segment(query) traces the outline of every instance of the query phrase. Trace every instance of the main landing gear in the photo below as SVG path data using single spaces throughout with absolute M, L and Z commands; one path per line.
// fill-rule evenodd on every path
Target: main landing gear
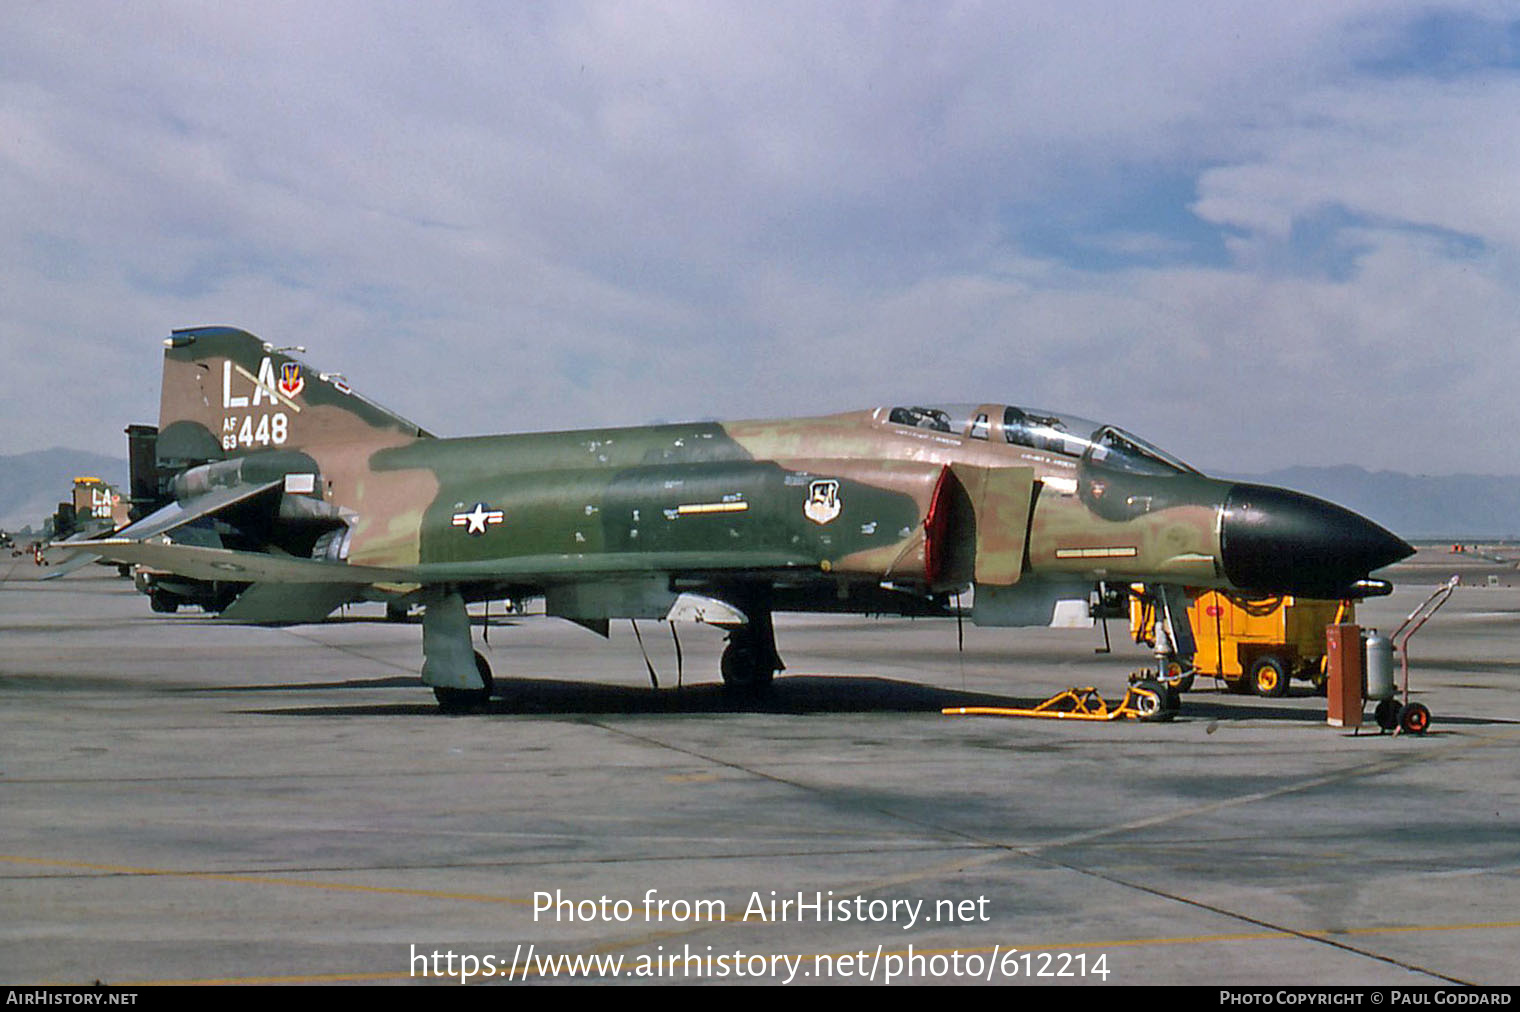
M 446 713 L 466 712 L 486 706 L 496 689 L 490 665 L 482 654 L 473 649 L 469 619 L 461 594 L 440 588 L 423 599 L 423 682 L 432 688 L 441 710 Z M 776 672 L 785 668 L 777 650 L 771 613 L 766 598 L 756 602 L 755 595 L 746 598 L 743 607 L 714 599 L 688 602 L 691 618 L 729 629 L 719 668 L 727 690 L 738 697 L 762 694 L 772 683 Z
M 433 692 L 441 710 L 446 713 L 466 712 L 486 705 L 494 691 L 494 681 L 489 663 L 480 652 L 475 651 L 473 656 L 477 673 L 485 688 L 475 689 L 466 689 L 444 686 L 435 686 Z
M 748 610 L 749 622 L 732 630 L 728 635 L 727 643 L 720 662 L 721 673 L 726 688 L 733 693 L 760 693 L 770 686 L 777 671 L 785 668 L 777 651 L 770 611 Z
M 424 602 L 423 625 L 423 682 L 433 688 L 435 697 L 444 712 L 459 712 L 477 708 L 488 702 L 495 687 L 489 664 L 481 654 L 473 649 L 468 615 L 461 595 L 444 591 L 431 596 Z

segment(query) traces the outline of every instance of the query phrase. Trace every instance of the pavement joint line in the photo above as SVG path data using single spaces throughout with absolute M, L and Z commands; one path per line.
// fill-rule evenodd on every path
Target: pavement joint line
M 1168 892 L 1045 856 L 1047 850 L 1189 818 L 1196 815 L 1314 789 L 1335 782 L 1380 774 L 1428 758 L 1420 753 L 1403 753 L 1271 789 L 1104 828 L 1044 844 L 1018 845 L 983 839 L 965 831 L 925 823 L 875 805 L 869 808 L 883 815 L 993 847 L 1009 855 L 1017 855 L 1177 903 L 1334 948 L 1456 984 L 1471 984 L 1458 978 L 1336 940 L 1327 933 L 1311 933 L 1280 925 L 1251 915 Z M 828 794 L 826 789 L 745 767 L 741 764 L 592 721 L 607 730 L 814 793 Z M 1441 752 L 1493 745 L 1493 739 L 1455 744 Z M 897 884 L 936 874 L 931 870 L 901 879 Z
M 904 835 L 922 838 L 940 838 L 957 830 L 950 827 L 967 826 L 961 840 L 944 839 L 936 846 L 923 848 L 926 863 L 935 860 L 935 855 L 965 855 L 943 863 L 949 867 L 993 865 L 1013 854 L 1023 853 L 1037 863 L 1082 877 L 1096 877 L 1110 901 L 1124 902 L 1124 890 L 1147 892 L 1155 898 L 1205 908 L 1214 916 L 1241 917 L 1230 909 L 1208 907 L 1207 902 L 1217 896 L 1208 887 L 1197 884 L 1177 886 L 1178 894 L 1166 893 L 1165 887 L 1175 885 L 1170 878 L 1155 878 L 1141 854 L 1134 860 L 1123 860 L 1120 849 L 1137 837 L 1144 838 L 1136 847 L 1161 847 L 1172 832 L 1191 826 L 1229 825 L 1233 820 L 1228 816 L 1208 816 L 1209 811 L 1264 812 L 1270 815 L 1281 809 L 1290 809 L 1300 802 L 1293 797 L 1300 794 L 1306 804 L 1314 804 L 1317 798 L 1340 791 L 1351 794 L 1364 789 L 1379 789 L 1382 784 L 1438 780 L 1450 765 L 1460 763 L 1463 755 L 1474 755 L 1471 750 L 1489 747 L 1488 761 L 1502 763 L 1503 756 L 1511 754 L 1516 743 L 1517 728 L 1493 726 L 1496 721 L 1486 721 L 1487 726 L 1472 727 L 1453 725 L 1423 739 L 1405 737 L 1400 740 L 1379 740 L 1377 735 L 1363 735 L 1363 747 L 1353 748 L 1349 740 L 1338 745 L 1329 733 L 1311 724 L 1300 723 L 1290 728 L 1301 741 L 1306 733 L 1317 734 L 1321 744 L 1313 749 L 1310 762 L 1297 765 L 1300 772 L 1289 775 L 1303 780 L 1285 785 L 1274 775 L 1272 786 L 1254 795 L 1248 794 L 1207 803 L 1196 797 L 1189 799 L 1185 794 L 1168 796 L 1161 805 L 1149 805 L 1118 814 L 1097 812 L 1099 819 L 1119 819 L 1129 814 L 1134 821 L 1117 825 L 1090 827 L 1068 831 L 1063 837 L 1058 828 L 1049 834 L 1049 841 L 1029 843 L 1021 847 L 1017 838 L 1024 834 L 1010 825 L 1012 839 L 1006 842 L 978 840 L 974 834 L 997 835 L 997 829 L 989 834 L 985 821 L 972 821 L 951 804 L 940 811 L 923 812 L 916 805 L 892 796 L 871 796 L 868 792 L 857 799 L 850 791 L 849 776 L 817 776 L 820 768 L 768 762 L 765 756 L 734 748 L 731 742 L 697 740 L 692 743 L 692 748 L 737 756 L 739 762 L 727 764 L 734 772 L 723 774 L 708 774 L 726 781 L 759 777 L 819 794 L 827 800 L 848 802 L 840 806 L 845 816 L 856 813 L 849 821 L 868 821 L 874 811 L 887 817 L 877 822 L 878 836 L 890 831 L 882 828 L 882 822 L 907 827 L 917 818 L 920 826 L 928 825 L 930 831 L 900 832 Z M 1483 970 L 1462 970 L 1465 964 L 1434 953 L 1470 946 L 1503 950 L 1503 939 L 1516 937 L 1511 933 L 1520 922 L 1498 921 L 1481 924 L 1420 925 L 1408 924 L 1381 927 L 1345 928 L 1335 918 L 1330 929 L 1303 929 L 1283 928 L 1266 921 L 1255 922 L 1261 927 L 1274 930 L 1239 933 L 1233 936 L 1207 935 L 1175 940 L 1145 939 L 1105 943 L 1115 945 L 1154 945 L 1236 938 L 1242 940 L 1284 939 L 1309 940 L 1328 938 L 1339 940 L 1379 935 L 1409 935 L 1420 931 L 1441 932 L 1483 930 L 1507 932 L 1499 935 L 1480 935 L 1475 938 L 1456 936 L 1445 948 L 1420 941 L 1411 942 L 1410 958 L 1420 959 L 1422 951 L 1431 959 L 1459 973 L 1465 972 L 1470 976 L 1484 976 Z M 264 866 L 246 870 L 249 882 L 268 883 L 270 874 L 310 877 L 317 869 Z M 390 868 L 366 868 L 347 867 L 330 869 L 339 878 L 364 877 L 381 883 L 397 879 L 384 873 Z M 129 884 L 119 878 L 117 887 L 103 886 L 105 890 L 118 890 L 171 898 L 175 895 L 174 888 L 160 889 L 158 883 Z M 862 886 L 862 890 L 879 890 L 894 881 L 922 882 L 944 872 L 926 868 Z M 1270 908 L 1247 897 L 1236 898 L 1231 892 L 1217 893 L 1225 905 L 1236 905 L 1245 910 L 1263 910 L 1271 917 Z M 1460 915 L 1460 908 L 1401 908 L 1402 920 L 1416 921 L 1421 918 L 1420 909 L 1426 909 L 1426 917 L 1437 912 Z M 1313 835 L 1297 834 L 1291 842 L 1308 849 L 1308 853 L 1316 856 L 1308 864 L 1325 857 L 1317 848 Z M 1401 762 L 1389 762 L 1404 757 L 1410 762 L 1423 760 L 1442 764 L 1420 774 Z M 1448 870 L 1437 874 L 1500 873 L 1511 869 L 1465 868 Z M 1324 922 L 1323 914 L 1285 914 L 1286 921 Z M 655 725 L 652 732 L 681 742 L 683 736 L 667 727 Z M 1247 924 L 1210 923 L 1206 916 L 1197 927 L 1210 927 L 1246 929 Z M 686 767 L 695 769 L 714 768 L 709 764 L 722 761 L 694 752 L 702 761 Z M 627 862 L 619 855 L 594 860 L 611 865 L 614 871 Z M 89 877 L 85 872 L 70 876 L 48 874 L 33 876 L 37 878 L 74 878 L 81 881 Z M 482 866 L 420 864 L 419 868 L 496 867 L 500 864 Z M 493 713 L 494 723 L 510 725 L 513 714 Z M 206 873 L 210 875 L 243 875 L 245 869 L 223 869 Z M 1365 769 L 1346 768 L 1336 771 L 1335 766 L 1358 762 L 1373 762 Z M 1216 795 L 1241 790 L 1240 785 L 1227 783 L 1222 789 L 1209 792 Z M 1387 958 L 1350 946 L 1349 952 L 1373 959 Z M 458 887 L 464 884 L 442 873 L 440 885 Z M 896 869 L 911 868 L 917 857 L 894 862 Z M 1163 746 L 1173 735 L 1156 735 L 1147 740 Z M 720 924 L 704 924 L 721 937 L 729 937 Z M 744 766 L 745 761 L 773 772 L 769 775 Z M 1295 951 L 1307 952 L 1294 946 L 1278 947 L 1289 956 Z M 301 880 L 290 884 L 310 888 L 321 884 Z M 298 637 L 318 646 L 332 646 L 310 637 Z M 605 731 L 615 729 L 590 721 L 582 721 Z M 870 871 L 865 874 L 854 872 L 858 881 L 872 878 Z M 540 863 L 552 865 L 580 863 L 555 860 Z M 1386 914 L 1370 913 L 1367 917 L 1385 921 Z M 483 886 L 491 876 L 483 874 L 475 876 Z M 1202 897 L 1202 904 L 1186 897 L 1190 892 Z M 1180 878 L 1185 884 L 1193 877 L 1189 869 Z M 1382 760 L 1388 764 L 1379 770 L 1374 760 Z M 1307 862 L 1301 858 L 1292 865 L 1295 869 Z M 1407 970 L 1430 972 L 1400 963 Z M 1272 799 L 1284 795 L 1291 799 L 1285 802 Z M 690 860 L 691 854 L 668 860 Z M 508 901 L 501 897 L 489 897 L 492 902 Z M 16 565 L 14 560 L 6 575 L 12 575 Z M 185 875 L 166 870 L 159 875 Z M 1104 943 L 1079 943 L 1085 948 Z M 414 867 L 408 862 L 400 862 L 398 867 Z M 340 653 L 357 653 L 337 646 Z M 658 774 L 658 760 L 650 765 Z M 425 883 L 431 876 L 415 876 Z M 374 903 L 393 903 L 398 901 L 375 900 Z M 367 663 L 388 663 L 366 658 Z M 1156 888 L 1140 883 L 1153 883 L 1163 888 Z M 613 717 L 611 724 L 625 723 Z M 999 877 L 995 869 L 988 879 Z M 15 880 L 24 876 L 0 876 Z M 741 932 L 732 937 L 744 937 L 748 932 Z M 661 748 L 673 747 L 654 741 Z M 1395 944 L 1392 951 L 1399 952 L 1401 947 Z M 1173 812 L 1159 811 L 1172 806 Z M 641 726 L 639 722 L 630 722 L 636 728 Z M 1077 948 L 1076 944 L 1068 943 L 1066 947 Z M 1502 910 L 1492 910 L 1496 914 L 1502 915 Z M 849 868 L 848 860 L 840 862 Z M 772 858 L 776 854 L 761 854 Z M 1315 874 L 1311 869 L 1303 874 Z M 1079 929 L 1087 925 L 1078 922 Z
M 1319 775 L 1308 780 L 1179 810 L 1175 810 L 1107 827 L 1087 831 L 1049 842 L 1025 844 L 988 838 L 962 830 L 924 822 L 880 806 L 868 806 L 869 810 L 890 818 L 1011 854 L 1035 856 L 1048 849 L 1063 847 L 1188 818 L 1197 815 L 1312 789 L 1344 780 L 1386 772 L 1425 758 L 1418 754 L 1412 753 L 1381 758 L 1359 766 Z M 827 789 L 778 774 L 751 768 L 740 763 L 665 742 L 651 736 L 595 721 L 587 721 L 587 725 L 599 727 L 611 733 L 650 744 L 801 790 L 824 795 L 832 793 Z
M 1040 859 L 1056 867 L 1109 881 L 1267 928 L 1266 932 L 1213 934 L 1182 937 L 1073 942 L 1021 946 L 1025 950 L 1135 946 L 1299 938 L 1331 944 L 1344 950 L 1459 984 L 1468 982 L 1336 941 L 1331 936 L 1367 936 L 1437 932 L 1504 930 L 1520 929 L 1520 921 L 1478 922 L 1460 924 L 1406 925 L 1330 930 L 1289 928 L 1051 859 Z M 279 885 L 292 887 L 528 906 L 533 900 L 515 897 L 313 881 L 258 874 L 192 872 L 0 855 L 0 862 L 70 868 L 137 877 L 186 878 L 242 884 Z M 862 886 L 864 892 L 1003 858 L 1001 849 L 995 855 L 944 862 L 921 872 Z M 641 936 L 645 941 L 622 940 L 611 946 L 589 950 L 597 952 L 615 951 L 660 939 L 694 933 L 720 923 L 764 923 L 740 916 L 698 922 L 688 930 Z
M 603 954 L 663 940 L 695 934 L 707 929 L 710 924 L 742 923 L 768 923 L 760 919 L 752 920 L 746 915 L 735 918 L 727 917 L 658 932 L 650 932 L 595 947 L 589 952 Z M 933 875 L 947 873 L 1001 860 L 1005 855 L 999 851 L 954 859 L 900 877 L 905 881 L 913 881 Z M 848 891 L 852 889 L 857 893 L 872 892 L 892 884 L 894 880 L 874 880 L 858 886 L 839 884 L 838 889 Z
M 372 886 L 350 883 L 322 882 L 282 877 L 290 873 L 285 870 L 272 875 L 159 869 L 28 857 L 13 855 L 0 855 L 0 863 L 70 868 L 131 877 L 178 878 L 241 884 L 276 885 L 301 888 L 386 895 L 396 895 L 514 905 L 530 905 L 532 901 L 514 897 L 383 886 Z
M 174 878 L 240 884 L 266 885 L 383 895 L 399 895 L 423 898 L 528 906 L 535 902 L 531 899 L 495 895 L 317 881 L 289 878 L 292 869 L 282 869 L 279 874 L 189 871 L 135 867 L 0 854 L 0 863 L 69 868 L 99 873 L 89 877 Z M 666 938 L 690 933 L 715 923 L 751 923 L 748 917 L 706 918 L 690 928 L 669 932 Z M 9 881 L 28 881 L 29 876 L 8 876 Z M 352 869 L 358 872 L 395 870 L 384 868 Z M 76 876 L 49 875 L 34 877 L 52 879 Z
M 298 632 L 288 627 L 281 627 L 280 631 L 289 636 L 317 646 L 337 651 L 368 662 L 385 666 L 418 678 L 421 685 L 419 672 L 412 667 L 377 658 L 371 657 L 353 648 L 327 642 L 318 638 Z
M 597 727 L 607 732 L 695 758 L 789 787 L 815 794 L 830 795 L 832 791 L 775 773 L 749 767 L 741 763 L 666 742 L 645 734 L 638 733 L 594 720 L 587 720 L 586 725 Z M 983 846 L 1001 846 L 993 841 L 989 841 L 961 831 L 914 819 L 881 806 L 869 805 L 862 807 L 894 820 Z
M 269 879 L 266 875 L 320 874 L 444 870 L 491 870 L 555 866 L 577 867 L 594 865 L 655 864 L 688 860 L 688 854 L 670 855 L 638 855 L 609 858 L 567 859 L 560 857 L 508 862 L 458 862 L 403 865 L 291 868 L 263 871 L 255 869 L 229 870 L 219 872 L 126 867 L 0 855 L 0 863 L 48 865 L 95 873 L 86 875 L 61 872 L 32 875 L 0 873 L 0 881 L 17 882 L 115 877 L 178 877 L 182 878 L 239 876 L 238 881 L 317 888 L 347 889 L 347 884 Z M 865 847 L 742 852 L 708 857 L 713 860 L 746 860 L 789 858 L 822 859 L 866 854 L 875 855 L 886 853 L 907 855 L 956 849 L 957 845 L 935 843 L 919 846 L 888 849 Z M 964 859 L 946 863 L 952 866 L 971 864 L 973 860 Z M 984 848 L 975 848 L 976 853 L 984 853 Z M 458 898 L 474 898 L 463 894 Z
M 1419 761 L 1424 757 L 1410 755 L 1383 757 L 1366 764 L 1315 776 L 1307 780 L 1182 809 L 1170 811 L 1105 827 L 1085 831 L 1043 844 L 1029 845 L 1003 844 L 1008 847 L 1033 856 L 1049 849 L 1070 846 L 1185 819 L 1195 816 L 1310 790 L 1341 781 L 1376 775 Z
M 1369 959 L 1389 964 L 1410 972 L 1421 974 L 1462 986 L 1475 986 L 1475 982 L 1459 978 L 1404 960 L 1340 941 L 1332 935 L 1349 933 L 1344 931 L 1332 932 L 1321 929 L 1311 930 L 1295 929 L 1244 913 L 1135 882 L 1102 872 L 1039 856 L 1035 859 L 1073 872 L 1195 908 L 1239 920 L 1265 928 L 1270 932 L 1279 933 L 1328 946 Z

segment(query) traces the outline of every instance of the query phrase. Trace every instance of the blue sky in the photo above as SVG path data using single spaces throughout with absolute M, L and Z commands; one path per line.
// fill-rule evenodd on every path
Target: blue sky
M 156 418 L 159 341 L 173 327 L 225 322 L 308 350 L 307 358 L 441 434 L 832 412 L 890 402 L 1001 400 L 1052 407 L 1126 425 L 1201 467 L 1245 474 L 1293 464 L 1346 463 L 1423 473 L 1520 473 L 1520 257 L 1520 4 L 1337 3 L 647 3 L 9 4 L 0 21 L 0 353 L 5 359 L 1 454 L 61 444 L 122 455 L 122 426 Z

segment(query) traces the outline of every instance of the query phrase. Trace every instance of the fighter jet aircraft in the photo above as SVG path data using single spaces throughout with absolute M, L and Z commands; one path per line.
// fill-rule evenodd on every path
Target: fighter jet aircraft
M 154 477 L 162 507 L 87 550 L 147 570 L 156 608 L 195 598 L 234 620 L 263 623 L 317 621 L 346 602 L 369 600 L 423 609 L 423 679 L 446 709 L 474 705 L 494 692 L 491 670 L 472 645 L 467 602 L 543 597 L 546 611 L 605 634 L 611 619 L 696 620 L 728 630 L 721 677 L 736 690 L 764 688 L 782 667 L 771 619 L 776 610 L 954 616 L 960 591 L 975 590 L 970 615 L 979 626 L 1088 623 L 1099 585 L 1147 584 L 1163 602 L 1158 639 L 1184 659 L 1186 618 L 1167 602 L 1169 588 L 1200 587 L 1320 597 L 1370 596 L 1390 589 L 1369 574 L 1413 552 L 1395 535 L 1341 507 L 1284 489 L 1212 479 L 1126 430 L 1051 411 L 1001 404 L 895 406 L 805 419 L 667 425 L 442 439 L 355 393 L 340 375 L 313 372 L 304 362 L 239 329 L 204 327 L 177 331 L 166 341 Z

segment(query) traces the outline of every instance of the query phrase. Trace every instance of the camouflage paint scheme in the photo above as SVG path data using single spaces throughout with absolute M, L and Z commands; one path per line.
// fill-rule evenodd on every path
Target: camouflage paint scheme
M 976 620 L 987 625 L 1049 620 L 1050 604 L 1105 580 L 1270 591 L 1286 588 L 1232 584 L 1221 534 L 1244 485 L 1208 478 L 1111 426 L 1069 445 L 1023 434 L 1024 425 L 1058 422 L 996 403 L 967 407 L 962 413 L 888 408 L 803 419 L 685 424 L 440 439 L 243 331 L 209 326 L 177 332 L 166 342 L 157 460 L 165 495 L 196 516 L 165 547 L 125 535 L 105 555 L 203 579 L 232 580 L 237 595 L 224 614 L 264 621 L 303 621 L 346 600 L 388 600 L 456 614 L 458 601 L 545 596 L 547 611 L 597 628 L 612 618 L 663 618 L 685 591 L 736 608 L 739 639 L 753 626 L 759 667 L 780 666 L 769 631 L 771 609 L 951 614 L 948 595 L 977 586 Z M 440 617 L 424 633 L 435 687 L 473 689 L 481 685 L 461 658 L 457 623 Z M 1333 577 L 1340 584 L 1368 574 L 1370 556 L 1397 555 L 1392 536 L 1340 510 L 1388 539 Z M 260 584 L 326 586 L 321 594 L 289 593 L 290 613 L 282 614 Z
M 883 579 L 926 580 L 923 520 L 946 467 L 974 482 L 982 470 L 1020 468 L 1041 488 L 1030 524 L 1024 501 L 996 529 L 1031 528 L 1027 572 L 1100 580 L 1176 575 L 1205 585 L 1218 581 L 1218 517 L 1228 483 L 1198 479 L 1167 508 L 1104 523 L 1072 492 L 1051 492 L 1043 483 L 1052 476 L 1074 480 L 1078 462 L 1022 447 L 885 422 L 881 409 L 808 419 L 676 425 L 440 439 L 305 371 L 299 397 L 229 409 L 221 407 L 223 362 L 235 364 L 232 390 L 251 399 L 264 345 L 240 331 L 199 330 L 192 345 L 167 349 L 159 457 L 179 464 L 221 459 L 264 446 L 221 448 L 219 435 L 285 409 L 288 435 L 277 447 L 300 448 L 322 479 L 321 499 L 353 516 L 348 562 L 389 567 L 433 564 L 441 573 L 492 575 L 495 564 L 508 560 L 544 559 L 544 578 L 581 571 L 665 571 L 672 556 L 699 552 L 703 572 L 763 565 Z M 813 480 L 839 480 L 839 515 L 823 524 L 807 520 L 803 507 Z M 464 536 L 451 518 L 479 501 L 503 511 L 506 519 L 480 536 Z M 1060 549 L 1100 549 L 1122 543 L 1137 549 L 1131 559 L 1058 558 Z M 681 513 L 680 506 L 742 502 L 744 510 Z M 966 584 L 966 572 L 944 572 L 934 590 Z M 980 506 L 995 511 L 1007 496 L 996 490 Z M 294 358 L 268 354 L 274 372 Z M 1021 537 L 1002 547 L 1018 553 Z M 614 565 L 606 556 L 634 556 Z

